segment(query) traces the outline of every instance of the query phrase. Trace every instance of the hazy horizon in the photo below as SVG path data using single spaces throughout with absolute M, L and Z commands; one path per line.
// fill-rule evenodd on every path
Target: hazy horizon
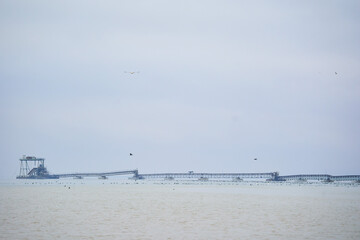
M 19 174 L 19 159 L 24 155 L 46 158 L 45 163 L 50 173 L 90 172 L 136 169 L 141 173 L 174 172 L 268 172 L 279 171 L 281 175 L 308 173 L 321 173 L 334 175 L 360 174 L 360 1 L 196 1 L 49 1 L 0 0 L 0 153 L 0 178 L 12 178 Z

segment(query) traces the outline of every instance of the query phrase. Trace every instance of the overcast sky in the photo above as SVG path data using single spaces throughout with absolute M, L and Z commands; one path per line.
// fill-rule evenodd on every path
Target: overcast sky
M 50 173 L 90 172 L 138 169 L 140 173 L 171 172 L 266 172 L 279 171 L 281 175 L 307 173 L 348 174 L 360 174 L 360 1 L 229 1 L 225 0 L 213 1 L 148 1 L 38 1 L 0 0 L 0 178 L 14 178 L 19 172 L 19 160 L 24 154 L 45 158 Z M 141 71 L 135 74 L 123 73 L 127 71 Z

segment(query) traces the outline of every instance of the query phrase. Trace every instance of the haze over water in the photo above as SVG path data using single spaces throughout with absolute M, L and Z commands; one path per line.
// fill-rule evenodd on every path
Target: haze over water
M 360 239 L 360 185 L 342 184 L 304 184 L 243 182 L 239 183 L 225 182 L 169 181 L 142 181 L 112 180 L 80 180 L 24 181 L 13 183 L 1 183 L 0 188 L 0 239 L 166 239 Z
M 281 0 L 221 0 L 176 1 L 62 0 L 0 0 L 0 179 L 14 179 L 19 172 L 19 158 L 23 155 L 46 158 L 45 165 L 52 174 L 83 172 L 101 172 L 139 169 L 139 173 L 184 172 L 278 172 L 282 175 L 315 173 L 335 175 L 360 174 L 360 0 L 285 1 Z M 360 191 L 358 185 L 318 184 L 187 182 L 157 182 L 117 180 L 13 181 L 0 183 L 0 239 L 196 239 L 360 239 Z
M 90 0 L 52 1 L 0 0 L 0 148 L 1 158 L 0 179 L 12 179 L 18 174 L 19 158 L 23 155 L 45 158 L 49 171 L 54 173 L 110 171 L 138 168 L 140 173 L 168 172 L 267 172 L 278 171 L 283 174 L 319 173 L 337 175 L 360 173 L 360 63 L 360 4 L 359 0 L 280 1 L 250 0 L 146 1 Z

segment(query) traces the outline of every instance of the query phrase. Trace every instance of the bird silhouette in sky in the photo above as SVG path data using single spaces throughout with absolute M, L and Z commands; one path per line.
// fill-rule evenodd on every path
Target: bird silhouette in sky
M 257 159 L 258 158 L 254 158 L 255 162 Z
M 335 76 L 336 75 L 339 73 L 335 72 Z
M 132 152 L 131 154 L 130 152 L 129 156 L 133 156 Z
M 137 73 L 141 73 L 139 71 L 135 71 L 134 73 L 134 71 L 130 72 L 125 71 L 124 73 L 134 74 Z

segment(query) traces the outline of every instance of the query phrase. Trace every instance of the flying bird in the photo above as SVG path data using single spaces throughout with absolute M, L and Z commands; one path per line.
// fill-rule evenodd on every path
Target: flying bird
M 257 159 L 258 158 L 254 158 L 255 162 Z
M 123 73 L 135 74 L 136 73 L 141 73 L 139 71 L 131 72 L 124 71 L 126 72 Z
M 336 75 L 339 73 L 335 72 L 335 76 Z
M 132 156 L 134 154 L 130 153 L 129 155 Z

